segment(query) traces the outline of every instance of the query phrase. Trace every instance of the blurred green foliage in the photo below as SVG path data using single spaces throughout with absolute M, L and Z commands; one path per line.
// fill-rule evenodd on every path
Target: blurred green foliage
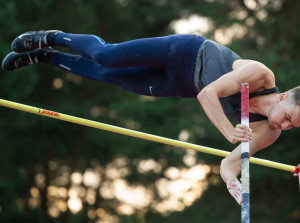
M 255 59 L 267 65 L 275 73 L 278 87 L 281 92 L 298 85 L 300 65 L 299 60 L 300 30 L 300 2 L 293 0 L 231 0 L 109 0 L 67 0 L 63 1 L 51 0 L 12 0 L 8 1 L 0 0 L 0 7 L 0 59 L 10 52 L 10 43 L 19 34 L 30 30 L 57 29 L 73 33 L 90 33 L 100 36 L 108 42 L 120 42 L 138 38 L 158 36 L 172 34 L 171 22 L 195 14 L 212 19 L 213 25 L 205 36 L 214 39 L 216 30 L 230 27 L 234 24 L 239 24 L 247 29 L 246 35 L 241 38 L 235 38 L 229 47 L 245 58 Z M 68 210 L 54 218 L 48 213 L 49 201 L 46 189 L 51 185 L 70 188 L 70 183 L 61 184 L 54 181 L 59 174 L 58 168 L 66 166 L 69 176 L 75 171 L 83 173 L 87 168 L 94 168 L 95 159 L 104 167 L 118 157 L 127 157 L 129 161 L 127 165 L 131 170 L 127 177 L 129 182 L 150 185 L 160 174 L 141 174 L 137 172 L 135 160 L 152 159 L 163 163 L 163 169 L 173 166 L 184 167 L 183 157 L 186 153 L 184 150 L 76 125 L 40 117 L 31 114 L 0 107 L 0 222 L 95 222 L 87 217 L 90 206 L 101 207 L 118 216 L 113 200 L 105 199 L 98 195 L 94 206 L 84 202 L 82 211 L 74 215 Z M 55 68 L 42 64 L 11 73 L 0 70 L 0 92 L 1 98 L 102 122 L 176 139 L 182 130 L 186 130 L 190 133 L 189 142 L 230 151 L 235 147 L 228 143 L 209 121 L 196 99 L 183 99 L 161 98 L 153 100 L 145 99 L 116 87 L 89 80 L 82 80 Z M 300 222 L 300 209 L 297 182 L 289 173 L 251 165 L 252 213 L 253 222 Z M 119 215 L 119 222 L 202 222 L 237 222 L 240 218 L 240 210 L 228 193 L 225 187 L 218 176 L 218 184 L 211 184 L 200 199 L 183 211 L 164 216 L 155 212 L 149 207 L 141 212 L 128 216 Z M 300 154 L 298 147 L 298 129 L 284 132 L 278 141 L 269 148 L 257 154 L 258 157 L 295 165 L 299 162 Z M 42 173 L 44 185 L 39 187 L 40 203 L 35 207 L 30 206 L 31 187 L 37 187 L 36 177 Z M 221 158 L 198 153 L 198 161 L 211 165 L 219 165 Z M 60 88 L 55 88 L 53 82 L 59 79 L 64 85 Z M 93 115 L 93 108 L 100 112 Z M 244 16 L 237 16 L 242 12 Z

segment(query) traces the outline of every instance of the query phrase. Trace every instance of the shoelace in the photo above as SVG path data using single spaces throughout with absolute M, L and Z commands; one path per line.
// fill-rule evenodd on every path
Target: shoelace
M 30 55 L 30 53 L 27 53 L 28 57 L 30 62 L 27 64 L 33 64 L 33 61 Z
M 24 47 L 27 48 L 31 48 L 32 44 L 33 46 L 33 41 L 28 40 L 24 40 Z
M 39 49 L 42 48 L 42 43 L 47 46 L 48 45 L 47 42 L 47 35 L 46 35 L 42 38 L 40 35 L 38 42 L 38 47 Z M 27 39 L 29 40 L 24 40 L 24 47 L 28 49 L 28 48 L 32 48 L 32 47 L 34 44 L 34 39 Z
M 24 67 L 24 66 L 31 65 L 35 63 L 38 63 L 38 58 L 37 56 L 31 57 L 33 56 L 29 54 L 31 53 L 27 53 L 27 54 L 29 61 L 25 60 L 27 59 L 23 57 L 21 57 L 14 61 L 14 65 L 16 69 L 20 69 Z

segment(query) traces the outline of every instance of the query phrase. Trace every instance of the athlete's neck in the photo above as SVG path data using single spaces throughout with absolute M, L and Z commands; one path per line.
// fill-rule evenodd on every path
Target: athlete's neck
M 278 97 L 278 93 L 274 93 L 272 94 L 258 96 L 251 98 L 249 101 L 250 112 L 257 114 L 259 114 L 267 117 L 269 112 L 271 108 L 277 101 Z

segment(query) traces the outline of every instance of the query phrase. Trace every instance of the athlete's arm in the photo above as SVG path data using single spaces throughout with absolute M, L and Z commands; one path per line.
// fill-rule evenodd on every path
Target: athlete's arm
M 229 96 L 239 91 L 241 87 L 241 83 L 249 83 L 249 92 L 255 91 L 262 88 L 271 88 L 275 86 L 274 74 L 267 67 L 260 63 L 255 61 L 250 61 L 242 65 L 231 72 L 224 75 L 218 79 L 201 90 L 197 97 L 207 115 L 212 122 L 225 137 L 232 143 L 248 141 L 251 135 L 251 130 L 243 125 L 237 125 L 235 129 L 227 118 L 220 103 L 219 98 Z
M 258 122 L 250 123 L 250 126 L 253 131 L 252 138 L 249 144 L 249 151 L 251 156 L 256 152 L 262 149 L 267 147 L 275 142 L 279 136 L 282 130 L 271 130 L 268 125 L 267 120 L 263 120 Z M 240 173 L 241 167 L 241 144 L 235 148 L 226 158 L 222 160 L 221 166 L 220 173 L 225 183 L 228 181 L 232 181 L 236 179 L 236 176 Z

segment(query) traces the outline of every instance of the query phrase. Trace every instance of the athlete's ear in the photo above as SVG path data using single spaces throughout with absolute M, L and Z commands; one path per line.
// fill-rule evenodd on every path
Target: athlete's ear
M 286 100 L 288 98 L 288 94 L 286 93 L 283 93 L 279 94 L 278 98 L 278 102 Z

